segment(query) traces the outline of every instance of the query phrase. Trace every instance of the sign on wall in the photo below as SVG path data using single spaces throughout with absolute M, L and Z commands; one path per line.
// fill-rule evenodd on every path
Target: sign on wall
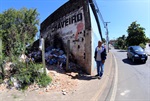
M 64 40 L 77 40 L 79 37 L 78 33 L 85 29 L 84 15 L 83 11 L 83 7 L 81 7 L 81 8 L 70 13 L 65 16 L 64 16 L 58 20 L 47 27 L 47 37 L 49 33 L 50 34 L 52 35 L 56 33 L 60 33 L 59 34 L 62 38 Z

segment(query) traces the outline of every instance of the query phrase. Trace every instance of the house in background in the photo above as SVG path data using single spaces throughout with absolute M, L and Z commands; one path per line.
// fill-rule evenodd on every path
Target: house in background
M 77 62 L 88 74 L 92 74 L 96 66 L 94 58 L 94 54 L 95 48 L 98 44 L 98 40 L 102 40 L 102 35 L 100 25 L 94 3 L 93 4 L 93 0 L 70 0 L 67 2 L 55 11 L 50 15 L 41 23 L 40 28 L 40 37 L 41 37 L 47 40 L 48 47 L 49 46 L 54 46 L 57 48 L 64 48 L 65 51 L 67 46 L 67 42 L 69 39 L 70 45 L 70 51 L 73 55 L 75 58 Z

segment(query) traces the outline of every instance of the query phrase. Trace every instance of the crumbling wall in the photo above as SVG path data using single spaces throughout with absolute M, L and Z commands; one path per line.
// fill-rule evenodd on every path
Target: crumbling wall
M 91 46 L 91 34 L 90 21 L 88 6 L 88 0 L 71 0 L 58 9 L 45 20 L 41 25 L 41 34 L 40 32 L 41 37 L 45 38 L 47 39 L 50 46 L 58 46 L 60 45 L 61 48 L 62 44 L 61 46 L 62 43 L 63 45 L 64 50 L 66 50 L 67 45 L 67 41 L 70 40 L 70 52 L 74 55 L 76 60 L 77 60 L 77 64 L 78 64 L 90 74 L 91 74 L 91 51 L 92 53 Z M 59 42 L 58 40 L 61 40 L 63 41 L 58 45 Z M 59 36 L 59 38 L 62 38 L 57 40 L 56 36 Z

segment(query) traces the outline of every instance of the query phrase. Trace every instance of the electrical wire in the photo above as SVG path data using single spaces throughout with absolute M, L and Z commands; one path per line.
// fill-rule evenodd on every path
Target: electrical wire
M 93 0 L 93 2 L 96 8 L 98 14 L 104 26 L 105 29 L 106 27 L 106 25 L 102 15 L 98 6 L 96 0 Z

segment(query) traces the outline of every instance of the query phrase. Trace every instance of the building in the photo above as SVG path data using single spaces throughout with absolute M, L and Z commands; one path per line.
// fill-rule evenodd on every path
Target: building
M 98 43 L 99 42 L 97 41 L 102 39 L 102 35 L 100 25 L 97 14 L 95 6 L 93 2 L 93 0 L 70 0 L 67 2 L 50 15 L 41 23 L 40 30 L 40 36 L 46 39 L 48 44 L 51 46 L 55 45 L 55 46 L 64 48 L 66 51 L 67 43 L 68 39 L 70 43 L 70 52 L 74 55 L 77 62 L 83 69 L 87 71 L 87 73 L 92 74 L 93 71 L 96 67 L 94 56 L 95 47 L 96 47 Z

